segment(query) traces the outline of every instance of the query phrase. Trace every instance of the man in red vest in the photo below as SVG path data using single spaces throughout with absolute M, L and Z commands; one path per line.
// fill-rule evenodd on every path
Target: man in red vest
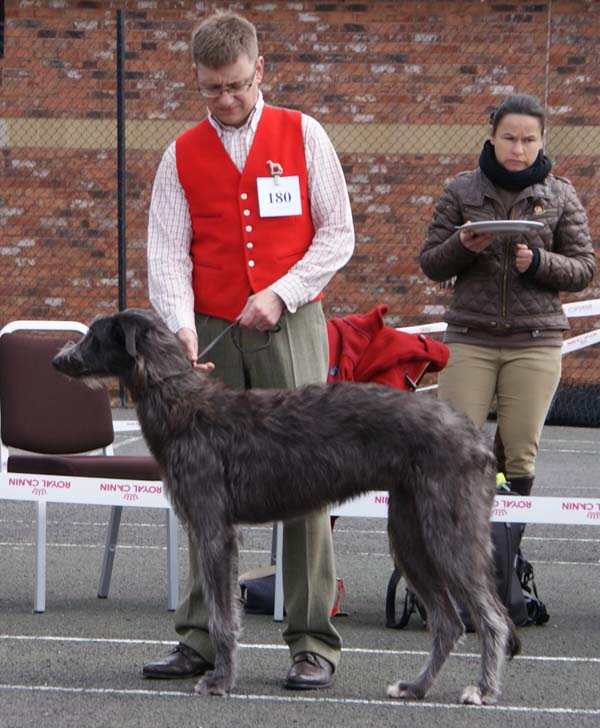
M 233 321 L 239 320 L 236 337 L 224 336 L 210 352 L 216 375 L 232 388 L 288 388 L 326 380 L 328 364 L 327 332 L 320 299 L 322 289 L 351 256 L 355 242 L 346 182 L 334 148 L 319 122 L 299 112 L 265 105 L 260 89 L 265 63 L 259 54 L 255 27 L 233 13 L 217 13 L 204 20 L 192 33 L 192 52 L 196 84 L 208 111 L 206 120 L 179 136 L 163 155 L 154 183 L 149 218 L 148 259 L 149 293 L 153 306 L 185 344 L 191 361 Z M 320 512 L 284 526 L 283 575 L 287 624 L 284 636 L 293 660 L 284 685 L 294 690 L 331 686 L 341 650 L 341 638 L 329 619 L 335 592 L 335 567 L 328 513 Z M 208 619 L 203 590 L 190 549 L 190 590 L 175 613 L 175 628 L 181 642 L 165 659 L 144 666 L 145 677 L 178 678 L 199 675 L 211 668 L 215 653 L 208 637 Z

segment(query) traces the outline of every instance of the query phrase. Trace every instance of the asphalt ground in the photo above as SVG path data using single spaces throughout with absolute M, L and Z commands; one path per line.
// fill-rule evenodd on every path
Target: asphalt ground
M 333 688 L 316 692 L 290 692 L 281 687 L 290 659 L 281 637 L 283 625 L 266 616 L 246 615 L 241 639 L 239 679 L 234 693 L 226 698 L 202 698 L 193 693 L 193 681 L 148 681 L 141 677 L 142 664 L 165 655 L 175 642 L 171 613 L 166 610 L 166 538 L 163 512 L 150 509 L 125 508 L 109 598 L 99 601 L 96 592 L 109 508 L 48 504 L 48 548 L 46 613 L 32 614 L 33 553 L 33 505 L 3 500 L 0 509 L 0 728 L 100 727 L 271 727 L 303 725 L 344 726 L 436 726 L 469 728 L 477 726 L 600 727 L 600 529 L 596 526 L 528 525 L 523 548 L 534 565 L 538 590 L 551 616 L 546 626 L 522 628 L 523 654 L 508 664 L 500 704 L 487 707 L 460 706 L 457 701 L 463 687 L 474 680 L 478 671 L 477 637 L 469 633 L 450 658 L 425 701 L 407 703 L 386 699 L 386 684 L 416 675 L 429 649 L 429 636 L 416 619 L 403 632 L 384 628 L 384 595 L 391 568 L 384 522 L 378 519 L 339 519 L 334 532 L 337 568 L 347 590 L 341 606 L 348 616 L 334 618 L 346 645 Z M 546 427 L 539 458 L 535 494 L 599 497 L 600 431 L 595 429 Z M 243 528 L 241 571 L 269 563 L 271 527 Z M 134 432 L 117 437 L 117 453 L 144 453 L 144 444 Z M 186 539 L 182 531 L 179 551 L 182 585 L 187 573 Z

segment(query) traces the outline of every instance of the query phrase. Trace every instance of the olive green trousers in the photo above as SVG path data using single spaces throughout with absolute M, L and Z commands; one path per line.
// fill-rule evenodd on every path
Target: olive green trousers
M 305 384 L 325 382 L 328 368 L 328 349 L 326 325 L 320 302 L 313 302 L 299 309 L 295 314 L 285 313 L 279 322 L 280 331 L 269 335 L 255 330 L 236 329 L 236 340 L 228 333 L 203 359 L 215 363 L 214 375 L 229 386 L 238 389 L 259 388 L 291 388 Z M 305 651 L 316 652 L 336 666 L 340 659 L 341 637 L 331 623 L 330 614 L 335 594 L 335 566 L 330 521 L 327 510 L 283 525 L 283 579 L 287 625 L 283 635 L 292 655 Z M 191 548 L 188 591 L 175 613 L 175 627 L 181 642 L 193 648 L 211 663 L 216 655 L 208 634 L 208 614 L 201 581 Z M 228 321 L 197 314 L 196 323 L 200 352 L 228 325 Z

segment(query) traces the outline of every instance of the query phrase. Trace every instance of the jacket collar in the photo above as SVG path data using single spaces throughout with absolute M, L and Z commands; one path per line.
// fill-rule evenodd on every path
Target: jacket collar
M 500 201 L 495 187 L 489 178 L 479 169 L 474 170 L 465 198 L 465 203 L 479 206 L 483 205 L 484 198 L 487 197 Z M 514 202 L 532 197 L 538 199 L 547 199 L 551 198 L 551 191 L 550 174 L 544 180 L 544 181 L 525 188 L 521 191 Z

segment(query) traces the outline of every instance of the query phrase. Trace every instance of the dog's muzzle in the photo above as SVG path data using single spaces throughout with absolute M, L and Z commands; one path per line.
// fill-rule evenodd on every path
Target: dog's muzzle
M 77 351 L 77 344 L 73 342 L 68 342 L 55 356 L 52 360 L 52 366 L 61 373 L 72 376 L 80 376 L 85 374 L 84 368 L 82 360 Z

